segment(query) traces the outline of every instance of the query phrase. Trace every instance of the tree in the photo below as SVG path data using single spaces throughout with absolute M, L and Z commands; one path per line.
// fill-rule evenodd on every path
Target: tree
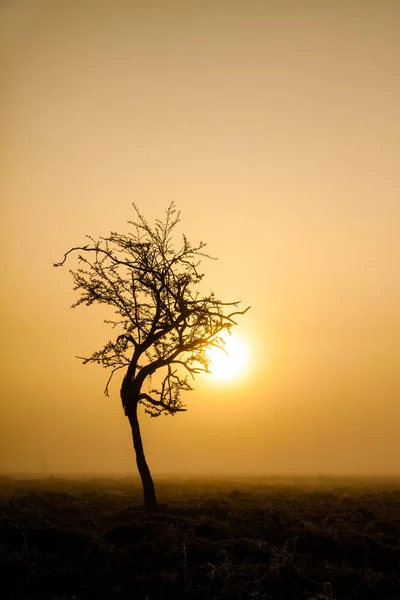
M 138 418 L 138 405 L 143 405 L 146 412 L 153 417 L 185 411 L 180 393 L 192 390 L 189 380 L 201 372 L 209 372 L 207 349 L 213 346 L 223 349 L 224 343 L 221 333 L 225 330 L 229 332 L 236 323 L 235 317 L 248 311 L 238 309 L 240 302 L 222 302 L 215 297 L 214 293 L 204 296 L 196 288 L 204 276 L 198 269 L 202 259 L 211 257 L 204 253 L 204 242 L 194 246 L 183 235 L 181 245 L 176 249 L 173 243 L 174 230 L 181 220 L 173 202 L 167 210 L 164 220 L 158 220 L 151 227 L 135 205 L 136 221 L 127 221 L 133 230 L 127 234 L 112 233 L 107 237 L 101 237 L 97 240 L 88 235 L 88 245 L 71 248 L 55 266 L 63 266 L 70 254 L 77 253 L 78 267 L 71 271 L 75 289 L 81 295 L 72 307 L 97 303 L 111 306 L 116 314 L 115 320 L 105 320 L 116 332 L 114 337 L 89 357 L 78 357 L 85 363 L 96 363 L 111 370 L 105 389 L 107 396 L 112 377 L 119 370 L 125 371 L 120 391 L 123 409 L 130 423 L 138 470 L 142 481 L 145 507 L 148 512 L 157 512 L 158 508 L 154 485 L 144 452 Z

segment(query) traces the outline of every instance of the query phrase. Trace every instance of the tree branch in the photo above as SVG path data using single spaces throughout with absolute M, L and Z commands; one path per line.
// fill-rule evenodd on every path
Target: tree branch
M 145 400 L 155 407 L 160 407 L 165 410 L 171 413 L 172 414 L 176 412 L 186 412 L 187 408 L 177 407 L 172 407 L 166 404 L 160 400 L 156 400 L 152 398 L 149 394 L 145 393 L 141 393 L 139 396 L 139 401 L 144 400 Z

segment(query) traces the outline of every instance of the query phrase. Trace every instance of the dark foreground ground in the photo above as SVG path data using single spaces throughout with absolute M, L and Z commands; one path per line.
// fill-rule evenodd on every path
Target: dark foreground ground
M 0 596 L 5 600 L 33 599 L 54 600 L 97 600 L 222 599 L 226 598 L 282 600 L 321 599 L 400 600 L 400 480 L 303 479 L 268 478 L 255 480 L 161 480 L 156 483 L 163 513 L 146 515 L 141 508 L 141 491 L 136 479 L 95 479 L 76 481 L 55 478 L 23 480 L 2 477 L 0 499 Z

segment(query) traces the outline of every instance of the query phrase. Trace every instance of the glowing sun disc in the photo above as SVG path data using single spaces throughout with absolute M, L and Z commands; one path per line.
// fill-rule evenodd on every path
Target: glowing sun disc
M 238 336 L 233 335 L 232 337 L 227 336 L 225 339 L 224 351 L 213 347 L 208 350 L 208 354 L 210 361 L 209 369 L 213 377 L 220 380 L 226 380 L 235 378 L 241 375 L 247 366 L 248 357 L 246 344 L 243 339 Z

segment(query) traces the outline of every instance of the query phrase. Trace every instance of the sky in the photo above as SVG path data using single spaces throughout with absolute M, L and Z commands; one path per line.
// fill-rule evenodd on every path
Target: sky
M 223 300 L 241 300 L 252 307 L 236 328 L 248 348 L 248 366 L 239 378 L 218 381 L 210 376 L 198 378 L 194 391 L 184 397 L 188 413 L 154 419 L 140 415 L 147 458 L 153 473 L 290 473 L 400 473 L 400 155 L 400 3 L 395 0 L 69 0 L 8 0 L 0 3 L 0 36 L 1 348 L 0 472 L 136 473 L 129 425 L 120 405 L 118 380 L 113 384 L 109 399 L 102 394 L 108 373 L 97 366 L 84 366 L 74 357 L 90 353 L 110 338 L 101 307 L 69 308 L 75 299 L 68 268 L 53 269 L 68 248 L 85 243 L 85 235 L 107 235 L 111 230 L 126 232 L 134 201 L 149 220 L 161 217 L 172 200 L 181 211 L 181 230 L 194 242 L 202 240 L 216 260 L 203 263 L 205 292 L 212 290 Z

